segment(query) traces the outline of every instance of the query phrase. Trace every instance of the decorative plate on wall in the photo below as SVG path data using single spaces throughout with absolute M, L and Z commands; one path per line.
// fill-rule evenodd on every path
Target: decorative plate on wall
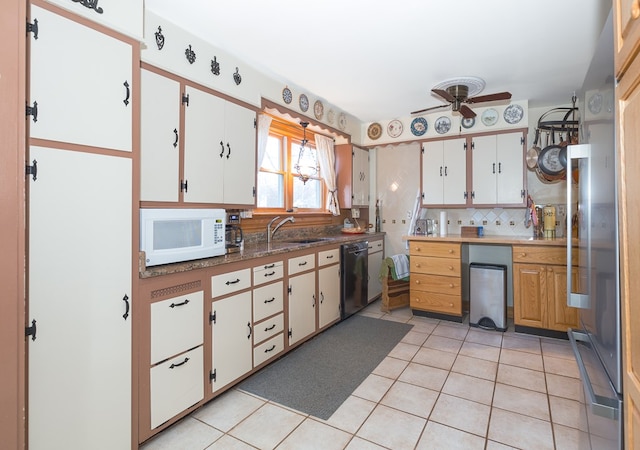
M 421 117 L 417 117 L 411 122 L 410 129 L 413 135 L 417 136 L 421 136 L 425 134 L 426 133 L 428 128 L 428 124 L 425 118 Z
M 316 119 L 321 120 L 324 114 L 324 107 L 321 101 L 320 100 L 316 100 L 314 104 L 314 114 L 316 118 Z
M 499 118 L 499 116 L 496 110 L 492 108 L 485 110 L 482 114 L 481 119 L 484 125 L 487 126 L 492 126 L 496 124 Z
M 463 118 L 461 122 L 462 127 L 466 129 L 468 129 L 472 128 L 475 124 L 475 117 L 471 117 L 473 118 Z
M 403 131 L 403 125 L 401 121 L 397 119 L 395 119 L 390 122 L 387 127 L 387 132 L 390 137 L 395 138 L 401 135 Z
M 438 134 L 444 134 L 448 132 L 450 130 L 451 126 L 451 122 L 449 118 L 445 116 L 440 116 L 435 122 L 434 128 Z
M 291 90 L 287 87 L 285 87 L 282 92 L 282 96 L 284 101 L 286 104 L 290 104 L 293 98 Z
M 347 121 L 346 116 L 344 113 L 340 113 L 338 117 L 338 126 L 340 130 L 344 130 L 346 127 Z
M 308 98 L 305 94 L 301 94 L 299 97 L 299 103 L 300 109 L 304 112 L 306 112 L 308 110 L 309 106 L 309 102 Z
M 381 136 L 382 132 L 382 128 L 380 124 L 378 123 L 372 123 L 368 128 L 367 134 L 370 139 L 375 140 L 379 138 Z
M 503 116 L 506 122 L 510 124 L 515 124 L 519 122 L 524 116 L 524 110 L 520 105 L 514 104 L 507 107 L 504 112 Z

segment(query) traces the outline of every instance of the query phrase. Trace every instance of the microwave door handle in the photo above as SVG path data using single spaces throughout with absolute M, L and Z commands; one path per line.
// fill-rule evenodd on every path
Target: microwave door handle
M 567 145 L 567 204 L 566 208 L 567 214 L 566 218 L 567 224 L 567 231 L 566 235 L 567 245 L 567 306 L 585 309 L 590 309 L 590 303 L 589 295 L 578 292 L 574 292 L 573 288 L 572 261 L 573 247 L 572 224 L 573 215 L 572 210 L 573 198 L 572 200 L 571 169 L 574 160 L 585 159 L 589 160 L 591 152 L 591 144 Z M 580 179 L 581 183 L 586 183 L 586 186 L 590 186 L 590 175 L 591 173 L 590 164 L 586 164 L 586 173 L 580 173 Z M 590 239 L 590 226 L 586 226 L 586 240 L 589 245 Z M 587 254 L 587 260 L 590 265 L 590 258 Z M 585 237 L 578 238 L 584 242 Z M 590 249 L 587 247 L 586 251 L 590 253 Z M 590 202 L 590 198 L 584 199 Z M 589 268 L 582 268 L 587 270 Z

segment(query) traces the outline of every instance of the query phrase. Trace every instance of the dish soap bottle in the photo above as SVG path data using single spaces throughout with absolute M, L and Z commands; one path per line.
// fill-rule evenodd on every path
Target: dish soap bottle
M 375 220 L 375 232 L 380 232 L 381 230 L 380 210 L 379 207 L 379 200 L 376 200 Z

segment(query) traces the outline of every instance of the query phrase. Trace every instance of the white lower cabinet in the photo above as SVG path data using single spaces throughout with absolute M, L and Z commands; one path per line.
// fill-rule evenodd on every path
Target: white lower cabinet
M 289 345 L 293 345 L 314 333 L 316 329 L 316 299 L 315 295 L 316 287 L 316 272 L 309 272 L 289 278 L 289 296 L 288 300 L 289 312 Z
M 251 310 L 252 306 L 252 293 L 248 291 L 212 302 L 211 311 L 212 341 L 212 367 L 211 380 L 212 392 L 216 392 L 252 370 L 253 366 L 252 357 L 253 349 L 252 336 L 253 330 Z
M 151 368 L 150 379 L 151 403 L 151 427 L 155 428 L 179 413 L 202 400 L 204 396 L 204 387 L 202 379 L 203 369 L 203 346 L 198 347 L 168 360 Z
M 340 252 L 339 248 L 327 250 L 318 252 L 318 264 L 321 268 L 318 271 L 318 303 L 319 329 L 323 328 L 339 320 L 340 316 Z
M 383 239 L 373 241 L 369 241 L 368 252 L 368 302 L 371 302 L 382 294 L 382 284 L 379 278 L 379 274 L 382 266 L 384 255 L 383 248 L 384 250 L 384 243 Z
M 258 366 L 274 356 L 280 354 L 284 349 L 284 334 L 280 333 L 280 334 L 254 347 L 254 366 Z

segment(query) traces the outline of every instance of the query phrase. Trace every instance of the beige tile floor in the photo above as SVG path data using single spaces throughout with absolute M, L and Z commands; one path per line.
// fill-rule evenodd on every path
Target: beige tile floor
M 329 419 L 325 421 L 262 399 L 237 389 L 230 390 L 147 442 L 140 448 L 147 450 L 281 449 L 363 450 L 374 449 L 522 449 L 582 449 L 579 442 L 584 442 L 586 426 L 582 389 L 577 366 L 568 342 L 516 333 L 511 329 L 504 333 L 481 330 L 460 324 L 414 316 L 408 308 L 386 314 L 380 313 L 379 302 L 375 302 L 359 314 L 413 324 L 413 328 Z

